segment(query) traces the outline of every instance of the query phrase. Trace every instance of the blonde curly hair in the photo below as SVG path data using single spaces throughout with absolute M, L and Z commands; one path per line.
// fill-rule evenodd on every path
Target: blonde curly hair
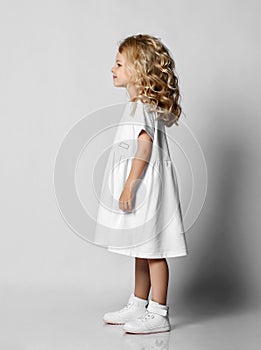
M 137 35 L 129 36 L 119 43 L 118 51 L 126 57 L 128 67 L 132 74 L 132 82 L 137 89 L 137 95 L 130 101 L 134 102 L 138 100 L 149 105 L 150 110 L 158 112 L 158 119 L 163 120 L 165 125 L 169 127 L 177 123 L 182 111 L 180 104 L 179 105 L 180 92 L 178 84 L 178 79 L 174 71 L 175 67 L 174 61 L 167 47 L 158 38 L 145 34 L 139 34 Z

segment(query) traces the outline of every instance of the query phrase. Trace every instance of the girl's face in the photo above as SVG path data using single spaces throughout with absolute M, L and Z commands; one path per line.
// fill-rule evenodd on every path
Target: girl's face
M 127 87 L 127 84 L 130 84 L 131 78 L 131 73 L 126 64 L 127 63 L 125 55 L 118 52 L 116 56 L 116 62 L 111 71 L 113 74 L 113 81 L 115 86 L 120 87 Z

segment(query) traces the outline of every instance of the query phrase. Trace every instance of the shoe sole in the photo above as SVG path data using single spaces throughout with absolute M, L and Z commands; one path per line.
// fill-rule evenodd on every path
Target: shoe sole
M 103 321 L 107 324 L 114 325 L 123 325 L 126 323 L 118 323 Z
M 123 327 L 123 329 L 126 333 L 135 334 L 147 334 L 160 333 L 167 332 L 171 331 L 171 327 L 169 330 L 169 328 L 167 329 L 160 329 L 152 331 L 135 331 L 125 330 Z
M 104 319 L 103 320 L 106 324 L 117 325 L 123 325 L 127 322 L 118 322 L 108 321 Z

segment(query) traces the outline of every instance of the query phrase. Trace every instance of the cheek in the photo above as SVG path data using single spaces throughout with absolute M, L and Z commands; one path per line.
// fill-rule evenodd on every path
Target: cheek
M 126 79 L 130 80 L 131 76 L 131 74 L 128 69 L 125 69 L 124 71 L 124 75 Z

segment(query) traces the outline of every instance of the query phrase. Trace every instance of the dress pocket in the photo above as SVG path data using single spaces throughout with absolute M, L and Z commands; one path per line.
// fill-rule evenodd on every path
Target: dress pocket
M 121 142 L 119 145 L 119 147 L 121 147 L 125 149 L 128 149 L 129 148 L 129 144 L 124 142 Z
M 117 148 L 118 155 L 126 159 L 126 158 L 130 158 L 132 157 L 134 152 L 133 151 L 133 147 L 131 141 L 131 140 L 129 141 L 122 141 L 118 143 Z

